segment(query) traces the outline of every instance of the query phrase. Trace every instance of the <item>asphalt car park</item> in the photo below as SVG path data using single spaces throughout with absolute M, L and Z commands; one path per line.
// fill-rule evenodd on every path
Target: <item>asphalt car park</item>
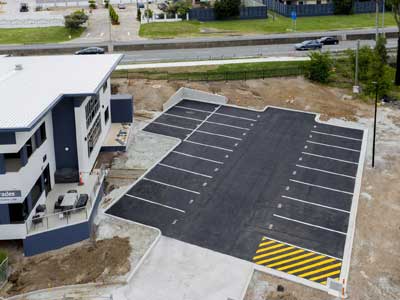
M 314 114 L 269 107 L 263 112 L 223 105 L 183 100 L 150 123 L 144 130 L 181 139 L 181 143 L 156 165 L 106 212 L 113 215 L 160 228 L 164 235 L 240 258 L 325 285 L 328 278 L 340 279 L 346 240 L 352 237 L 348 229 L 355 189 L 355 183 L 359 172 L 364 131 L 324 124 L 316 121 Z

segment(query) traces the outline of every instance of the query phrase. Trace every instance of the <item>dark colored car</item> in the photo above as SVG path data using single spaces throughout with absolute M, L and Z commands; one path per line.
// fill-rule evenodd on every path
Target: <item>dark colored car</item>
M 295 49 L 298 50 L 315 50 L 320 49 L 322 48 L 322 44 L 317 40 L 309 40 L 295 45 Z
M 162 2 L 163 3 L 160 3 L 157 5 L 158 9 L 162 10 L 160 11 L 165 11 L 167 9 L 168 5 L 167 4 Z
M 327 36 L 329 37 L 322 37 L 319 39 L 318 40 L 321 44 L 326 45 L 334 45 L 339 44 L 339 40 L 335 37 Z
M 75 51 L 75 55 L 82 55 L 99 54 L 104 54 L 105 52 L 106 51 L 102 48 L 96 47 L 90 47 L 83 49 L 76 52 Z
M 138 9 L 143 8 L 145 7 L 143 2 L 139 2 L 138 0 L 137 5 L 137 7 Z
M 28 12 L 29 10 L 28 4 L 26 3 L 21 3 L 20 6 L 20 10 L 18 11 L 23 12 Z

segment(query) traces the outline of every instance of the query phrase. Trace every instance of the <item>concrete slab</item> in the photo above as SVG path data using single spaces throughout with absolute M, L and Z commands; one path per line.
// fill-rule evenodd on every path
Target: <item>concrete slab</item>
M 162 237 L 129 286 L 118 291 L 118 294 L 122 294 L 125 299 L 146 300 L 150 299 L 155 300 L 203 300 L 240 299 L 247 286 L 248 279 L 251 275 L 253 270 L 251 263 L 229 256 L 205 249 L 170 238 L 166 237 Z

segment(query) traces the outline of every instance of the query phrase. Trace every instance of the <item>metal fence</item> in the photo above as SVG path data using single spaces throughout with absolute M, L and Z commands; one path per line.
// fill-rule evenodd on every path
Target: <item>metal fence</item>
M 7 282 L 8 278 L 8 257 L 3 260 L 3 261 L 0 265 L 0 287 L 1 289 L 6 282 Z
M 228 71 L 224 72 L 218 71 L 196 72 L 184 72 L 180 73 L 164 72 L 141 71 L 133 70 L 122 70 L 116 71 L 112 74 L 112 78 L 135 79 L 163 80 L 172 81 L 223 81 L 238 80 L 261 79 L 272 77 L 298 76 L 304 74 L 304 68 L 301 66 L 296 66 L 294 67 L 277 68 L 240 71 Z

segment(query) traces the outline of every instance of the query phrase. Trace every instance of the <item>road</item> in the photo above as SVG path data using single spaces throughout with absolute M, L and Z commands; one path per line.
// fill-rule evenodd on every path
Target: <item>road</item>
M 125 56 L 122 63 L 148 62 L 165 61 L 205 60 L 233 58 L 281 56 L 305 56 L 309 53 L 306 51 L 298 51 L 294 50 L 293 44 L 279 44 L 275 45 L 265 45 L 233 47 L 202 48 L 196 49 L 179 49 L 157 50 L 132 51 L 124 52 Z M 344 41 L 337 45 L 324 46 L 322 51 L 329 51 L 333 52 L 338 51 L 342 51 L 350 48 L 355 50 L 357 41 Z M 361 46 L 365 45 L 374 46 L 375 41 L 369 40 L 360 41 Z M 398 44 L 396 39 L 389 39 L 387 45 L 389 47 L 394 47 Z

